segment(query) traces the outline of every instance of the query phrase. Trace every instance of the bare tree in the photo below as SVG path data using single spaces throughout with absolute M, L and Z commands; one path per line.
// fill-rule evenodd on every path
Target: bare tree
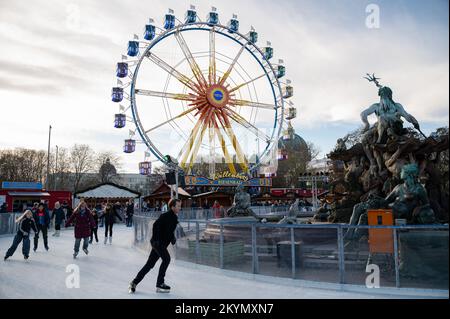
M 94 158 L 95 154 L 89 145 L 81 144 L 75 144 L 71 149 L 70 153 L 71 169 L 74 175 L 74 186 L 73 188 L 74 192 L 79 191 L 80 183 L 84 175 L 85 174 L 93 170 L 94 166 Z

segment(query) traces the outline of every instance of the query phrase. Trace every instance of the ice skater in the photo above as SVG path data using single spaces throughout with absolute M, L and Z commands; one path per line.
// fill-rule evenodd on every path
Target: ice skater
M 56 202 L 54 206 L 54 209 L 52 213 L 51 219 L 55 218 L 55 234 L 54 232 L 52 236 L 60 237 L 60 231 L 61 225 L 63 222 L 65 218 L 65 214 L 64 211 L 59 202 Z
M 37 227 L 33 218 L 32 210 L 26 210 L 21 216 L 16 219 L 16 223 L 18 223 L 18 231 L 14 238 L 12 246 L 8 250 L 4 258 L 5 261 L 13 255 L 21 241 L 23 241 L 22 247 L 22 251 L 25 261 L 29 258 L 30 246 L 30 242 L 29 235 L 32 228 L 36 235 L 38 231 Z
M 39 233 L 42 233 L 42 235 L 44 242 L 44 246 L 47 251 L 49 250 L 48 243 L 48 239 L 47 235 L 50 222 L 50 216 L 48 210 L 45 209 L 45 207 L 44 203 L 39 203 L 38 208 L 33 215 L 37 228 L 37 231 L 34 238 L 34 246 L 33 250 L 36 252 L 38 245 Z
M 171 199 L 169 202 L 169 211 L 160 215 L 160 217 L 154 222 L 153 226 L 152 237 L 150 241 L 152 248 L 150 255 L 146 263 L 129 285 L 129 292 L 134 293 L 138 284 L 140 283 L 145 276 L 155 265 L 158 259 L 161 258 L 162 262 L 160 266 L 156 284 L 156 291 L 166 293 L 170 292 L 170 287 L 164 283 L 165 274 L 170 262 L 170 255 L 167 249 L 169 244 L 175 245 L 176 239 L 174 232 L 178 223 L 178 214 L 181 209 L 181 200 L 177 199 Z
M 112 244 L 112 236 L 113 224 L 115 223 L 115 219 L 116 215 L 120 220 L 120 221 L 124 221 L 123 220 L 115 208 L 109 203 L 107 203 L 105 210 L 101 216 L 100 215 L 100 219 L 104 219 L 105 229 L 105 235 L 104 244 L 106 244 L 108 239 L 108 230 L 109 232 L 109 243 Z
M 83 238 L 83 246 L 82 248 L 86 255 L 88 254 L 89 238 L 91 234 L 91 229 L 95 227 L 95 222 L 91 212 L 87 207 L 86 203 L 82 199 L 81 201 L 65 224 L 67 228 L 73 221 L 75 225 L 74 229 L 75 241 L 73 258 L 75 259 L 77 257 L 79 250 L 81 241 Z
M 98 243 L 98 234 L 97 236 L 98 224 L 99 218 L 97 212 L 98 211 L 94 208 L 92 211 L 92 215 L 95 223 L 95 227 L 91 229 L 91 233 L 89 243 L 90 245 L 93 241 L 94 236 L 97 243 Z

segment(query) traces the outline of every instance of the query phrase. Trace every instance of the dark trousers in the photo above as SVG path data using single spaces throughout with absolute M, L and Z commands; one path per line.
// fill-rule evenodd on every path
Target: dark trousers
M 22 252 L 24 256 L 28 257 L 29 256 L 30 246 L 30 241 L 29 236 L 24 236 L 22 232 L 18 232 L 15 236 L 12 245 L 8 250 L 5 257 L 9 257 L 13 255 L 21 241 L 23 240 Z
M 60 224 L 55 224 L 55 230 L 60 230 L 61 229 Z
M 89 244 L 88 241 L 89 241 L 89 237 L 85 237 L 85 238 L 76 238 L 75 241 L 74 249 L 75 253 L 78 253 L 79 251 L 80 244 L 82 239 L 83 239 L 83 249 L 87 249 Z
M 44 245 L 46 249 L 48 246 L 48 241 L 47 234 L 48 230 L 46 225 L 42 225 L 38 224 L 37 226 L 38 232 L 35 234 L 34 239 L 34 250 L 36 250 L 38 246 L 39 233 L 42 232 L 42 236 L 44 241 Z
M 109 236 L 112 237 L 113 223 L 105 223 L 105 237 L 108 237 L 108 229 L 109 231 Z
M 132 227 L 132 216 L 129 216 L 126 221 L 127 228 L 128 227 Z
M 161 258 L 162 262 L 160 266 L 156 286 L 163 284 L 166 271 L 169 265 L 171 259 L 166 247 L 160 247 L 156 249 L 153 248 L 148 259 L 146 263 L 143 267 L 139 272 L 136 277 L 133 281 L 136 285 L 142 281 L 145 276 L 155 265 L 158 259 Z
M 93 227 L 91 231 L 90 242 L 94 241 L 93 240 L 94 235 L 95 237 L 96 242 L 98 242 L 98 237 L 97 232 L 98 228 L 96 226 L 94 229 Z

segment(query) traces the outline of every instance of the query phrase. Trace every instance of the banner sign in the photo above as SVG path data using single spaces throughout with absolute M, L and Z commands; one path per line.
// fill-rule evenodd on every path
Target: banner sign
M 249 180 L 245 181 L 241 178 L 231 177 L 226 177 L 213 180 L 202 176 L 185 175 L 185 184 L 189 186 L 237 186 L 241 184 L 251 187 L 272 187 L 272 178 L 253 178 Z
M 43 187 L 42 183 L 28 182 L 2 182 L 2 189 L 37 189 L 41 190 L 44 188 Z

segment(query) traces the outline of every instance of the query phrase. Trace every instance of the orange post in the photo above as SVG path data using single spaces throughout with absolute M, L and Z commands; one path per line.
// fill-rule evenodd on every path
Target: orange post
M 394 250 L 393 243 L 393 229 L 369 229 L 369 247 L 370 253 L 386 253 L 393 254 Z M 377 209 L 375 210 L 368 210 L 368 225 L 371 226 L 393 226 L 393 214 L 391 209 Z

